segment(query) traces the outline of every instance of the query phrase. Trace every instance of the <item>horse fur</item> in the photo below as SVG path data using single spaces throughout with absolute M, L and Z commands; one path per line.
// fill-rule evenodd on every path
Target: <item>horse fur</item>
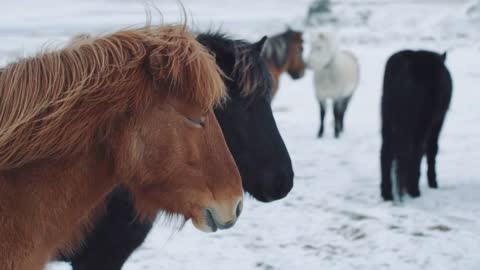
M 338 137 L 343 130 L 343 119 L 350 100 L 359 83 L 359 64 L 354 54 L 348 51 L 340 51 L 335 37 L 329 33 L 318 32 L 312 34 L 311 43 L 311 50 L 307 62 L 308 67 L 314 71 L 314 85 L 316 96 L 320 106 L 320 129 L 318 135 L 320 138 L 323 134 L 323 123 L 327 106 L 326 102 L 330 99 L 334 101 L 335 131 L 335 136 Z

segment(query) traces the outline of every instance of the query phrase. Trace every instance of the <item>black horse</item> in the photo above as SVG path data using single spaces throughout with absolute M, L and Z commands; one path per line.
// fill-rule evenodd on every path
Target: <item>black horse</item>
M 290 157 L 277 128 L 270 105 L 272 81 L 269 71 L 260 54 L 263 48 L 266 37 L 253 44 L 240 40 L 233 40 L 219 33 L 205 33 L 198 35 L 197 40 L 209 49 L 215 56 L 218 64 L 227 77 L 225 81 L 229 95 L 229 99 L 224 107 L 215 109 L 215 113 L 224 134 L 228 146 L 236 162 L 242 177 L 244 190 L 260 201 L 267 202 L 280 199 L 286 196 L 292 188 L 294 175 Z M 62 255 L 62 260 L 71 262 L 74 270 L 119 270 L 134 250 L 141 245 L 154 223 L 136 220 L 136 214 L 127 190 L 119 188 L 110 194 L 107 203 L 106 214 L 97 221 L 92 232 L 87 235 L 81 248 L 71 256 Z
M 420 172 L 420 166 L 423 155 L 426 154 L 428 166 L 428 183 L 431 188 L 438 188 L 435 169 L 436 156 L 438 151 L 438 138 L 450 103 L 452 92 L 452 82 L 450 74 L 444 63 L 446 58 L 446 53 L 440 54 L 428 51 L 415 51 L 405 50 L 393 54 L 387 62 L 384 79 L 382 103 L 382 132 L 383 142 L 381 152 L 381 171 L 382 175 L 381 194 L 384 200 L 392 200 L 394 195 L 392 191 L 392 177 L 396 185 L 397 194 L 401 200 L 405 190 L 412 197 L 420 196 L 419 184 Z

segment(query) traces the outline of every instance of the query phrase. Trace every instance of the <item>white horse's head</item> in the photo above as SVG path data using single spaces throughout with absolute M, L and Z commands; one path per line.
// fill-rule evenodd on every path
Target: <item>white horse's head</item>
M 315 32 L 311 34 L 311 50 L 308 59 L 308 67 L 313 69 L 322 68 L 330 62 L 338 50 L 338 45 L 335 37 L 332 33 L 322 32 Z

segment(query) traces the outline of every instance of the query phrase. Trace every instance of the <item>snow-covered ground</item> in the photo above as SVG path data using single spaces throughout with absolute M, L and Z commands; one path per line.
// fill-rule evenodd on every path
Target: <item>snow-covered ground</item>
M 361 82 L 346 116 L 346 132 L 340 140 L 334 140 L 330 112 L 328 116 L 326 138 L 319 140 L 315 138 L 318 126 L 318 110 L 313 91 L 311 71 L 298 82 L 283 76 L 279 93 L 273 104 L 276 119 L 293 160 L 296 175 L 294 188 L 288 197 L 278 202 L 263 204 L 250 199 L 246 201 L 244 213 L 234 228 L 213 234 L 204 234 L 194 229 L 189 222 L 180 233 L 159 221 L 144 244 L 125 265 L 124 270 L 155 269 L 259 269 L 263 270 L 284 269 L 342 269 L 371 270 L 392 269 L 473 270 L 480 269 L 480 129 L 480 88 L 480 1 L 388 0 L 333 0 L 332 11 L 338 21 L 324 27 L 339 34 L 343 45 L 357 53 L 361 66 Z M 379 197 L 379 178 L 380 120 L 379 105 L 384 64 L 388 56 L 395 51 L 406 48 L 449 49 L 448 64 L 454 80 L 454 96 L 441 139 L 438 160 L 439 190 L 428 190 L 425 178 L 421 180 L 422 198 L 406 201 L 400 207 L 384 202 Z M 0 64 L 38 50 L 46 44 L 53 47 L 77 32 L 105 32 L 145 21 L 143 6 L 134 1 L 122 0 L 17 0 L 2 4 L 0 11 Z M 251 39 L 283 30 L 287 24 L 301 28 L 310 0 L 184 0 L 184 4 L 198 29 L 219 28 L 233 35 Z M 178 21 L 180 11 L 174 1 L 159 1 L 155 4 L 163 13 L 165 22 Z M 50 270 L 67 270 L 69 265 L 58 263 L 49 265 Z

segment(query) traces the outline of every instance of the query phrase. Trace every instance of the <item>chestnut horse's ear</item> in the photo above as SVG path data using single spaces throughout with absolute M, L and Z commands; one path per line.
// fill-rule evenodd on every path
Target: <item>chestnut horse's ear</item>
M 260 54 L 263 51 L 265 43 L 268 38 L 267 36 L 263 36 L 259 41 L 253 44 L 253 45 L 256 51 L 257 50 Z

